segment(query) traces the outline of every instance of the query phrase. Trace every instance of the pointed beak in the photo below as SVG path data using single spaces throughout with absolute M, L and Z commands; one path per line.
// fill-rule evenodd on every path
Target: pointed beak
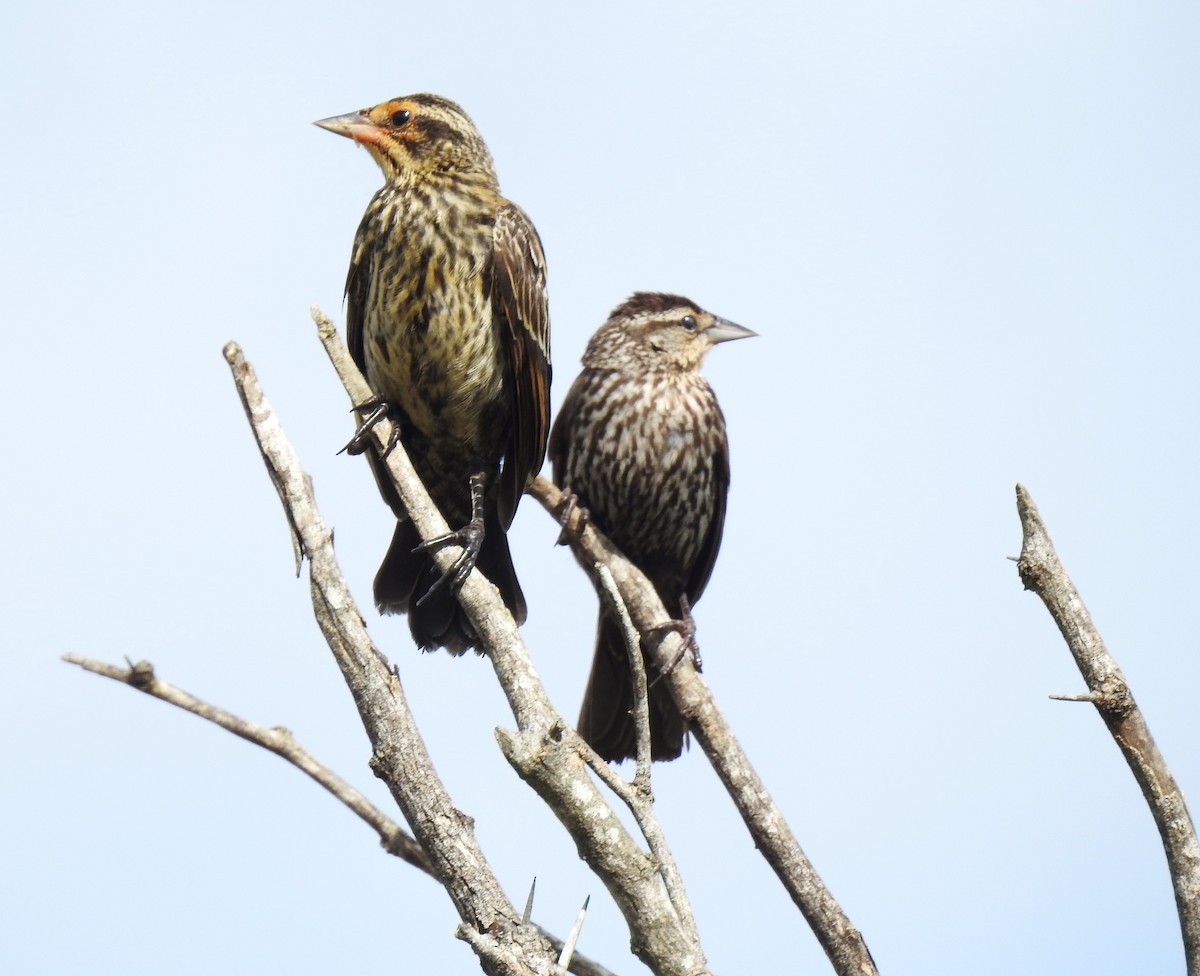
M 366 110 L 359 111 L 315 121 L 314 125 L 361 143 L 372 144 L 376 143 L 382 130 L 368 119 Z
M 713 323 L 703 331 L 704 336 L 713 344 L 749 337 L 756 337 L 758 333 L 729 321 L 715 316 Z

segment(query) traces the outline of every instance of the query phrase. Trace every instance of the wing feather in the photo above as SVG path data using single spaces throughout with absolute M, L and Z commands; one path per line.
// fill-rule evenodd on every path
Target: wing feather
M 540 238 L 526 214 L 517 206 L 506 201 L 497 214 L 494 236 L 494 264 L 492 280 L 492 304 L 494 313 L 506 329 L 513 381 L 511 424 L 500 483 L 500 510 L 505 527 L 510 523 L 519 500 L 529 480 L 538 473 L 544 461 L 549 424 L 549 399 L 551 382 L 549 316 L 546 286 L 546 264 Z

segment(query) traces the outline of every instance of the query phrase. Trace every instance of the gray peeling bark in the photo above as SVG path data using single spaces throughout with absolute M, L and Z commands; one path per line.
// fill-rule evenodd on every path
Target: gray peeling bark
M 676 701 L 750 831 L 752 838 L 809 924 L 838 976 L 874 976 L 877 970 L 864 940 L 818 875 L 727 724 L 702 676 L 696 672 L 687 655 L 665 678 Z M 660 672 L 683 650 L 679 633 L 669 629 L 657 643 L 651 637 L 669 617 L 651 583 L 600 532 L 586 522 L 586 513 L 574 507 L 564 529 L 580 564 L 594 576 L 598 565 L 608 568 L 633 621 Z M 560 518 L 565 506 L 565 496 L 550 481 L 538 476 L 528 490 L 550 512 Z
M 1093 703 L 1124 756 L 1150 808 L 1163 843 L 1174 888 L 1189 976 L 1200 976 L 1200 849 L 1184 797 L 1159 751 L 1121 671 L 1109 653 L 1080 596 L 1060 560 L 1039 513 L 1025 486 L 1018 485 L 1015 494 L 1024 537 L 1017 568 L 1024 586 L 1041 598 L 1064 638 L 1089 689 L 1085 695 L 1055 696 Z

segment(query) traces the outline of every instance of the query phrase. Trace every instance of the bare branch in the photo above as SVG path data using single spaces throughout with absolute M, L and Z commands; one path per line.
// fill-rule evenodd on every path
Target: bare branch
M 278 755 L 311 777 L 377 832 L 384 849 L 433 877 L 433 868 L 420 845 L 397 824 L 367 800 L 361 793 L 299 745 L 289 730 L 281 727 L 268 728 L 246 720 L 217 706 L 212 705 L 158 678 L 149 662 L 141 661 L 126 668 L 69 654 L 62 659 L 90 672 L 113 679 L 198 716 Z
M 1110 655 L 1079 594 L 1061 562 L 1033 500 L 1024 486 L 1016 485 L 1017 506 L 1024 536 L 1017 568 L 1023 585 L 1041 598 L 1063 636 L 1090 691 L 1068 699 L 1092 701 L 1125 758 L 1149 806 L 1162 839 L 1175 892 L 1189 976 L 1200 976 L 1200 853 L 1195 830 L 1183 796 L 1154 741 L 1121 670 Z
M 641 646 L 641 640 L 608 568 L 598 563 L 594 569 L 594 577 L 607 600 L 621 627 L 632 673 L 633 685 L 634 715 L 637 741 L 635 774 L 632 781 L 635 789 L 644 794 L 650 793 L 651 759 L 651 743 L 648 686 Z
M 878 972 L 861 935 L 851 924 L 802 851 L 777 806 L 770 797 L 726 723 L 701 675 L 696 672 L 688 655 L 665 678 L 676 701 L 743 818 L 755 842 L 810 925 L 839 976 L 869 976 Z M 656 644 L 651 635 L 664 633 L 660 625 L 669 616 L 649 581 L 587 520 L 584 513 L 577 509 L 568 513 L 563 530 L 585 569 L 603 564 L 609 570 L 647 650 L 659 670 L 665 669 L 682 651 L 682 637 L 671 630 Z M 528 490 L 557 521 L 565 510 L 565 495 L 547 479 L 538 476 Z

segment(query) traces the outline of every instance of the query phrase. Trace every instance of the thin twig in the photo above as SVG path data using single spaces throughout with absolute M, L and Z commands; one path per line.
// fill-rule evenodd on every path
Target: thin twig
M 208 703 L 158 678 L 150 662 L 142 661 L 125 668 L 68 653 L 62 659 L 87 671 L 113 679 L 200 717 L 283 758 L 317 782 L 377 832 L 384 849 L 435 878 L 431 864 L 419 844 L 356 789 L 298 744 L 290 730 L 280 727 L 266 727 L 246 720 L 226 710 Z
M 813 868 L 725 721 L 701 675 L 697 673 L 687 655 L 663 678 L 751 833 L 752 838 L 807 921 L 839 976 L 873 976 L 877 971 L 866 944 Z M 651 583 L 599 531 L 576 513 L 571 513 L 561 528 L 583 566 L 603 565 L 609 569 L 632 619 L 644 641 L 669 616 Z M 546 478 L 535 477 L 528 490 L 559 523 L 566 496 Z M 656 645 L 649 641 L 654 665 L 663 670 L 683 649 L 683 638 L 674 631 Z
M 522 921 L 529 924 L 531 917 L 535 898 L 537 878 L 533 877 L 522 915 Z
M 576 945 L 584 923 L 591 897 L 587 896 L 568 935 L 558 961 L 558 972 L 563 973 L 568 972 Z
M 1153 738 L 1121 670 L 1108 651 L 1079 594 L 1061 562 L 1033 500 L 1024 485 L 1016 485 L 1017 506 L 1024 536 L 1017 568 L 1024 587 L 1039 596 L 1059 628 L 1090 691 L 1083 695 L 1066 697 L 1070 700 L 1091 700 L 1123 754 L 1149 806 L 1162 840 L 1175 894 L 1189 976 L 1200 976 L 1200 846 L 1183 796 Z
M 636 732 L 636 761 L 633 785 L 640 792 L 647 794 L 651 793 L 651 741 L 648 685 L 641 645 L 641 639 L 634 625 L 610 571 L 603 564 L 597 564 L 594 568 L 595 577 L 620 625 L 629 659 L 633 682 L 634 717 Z

